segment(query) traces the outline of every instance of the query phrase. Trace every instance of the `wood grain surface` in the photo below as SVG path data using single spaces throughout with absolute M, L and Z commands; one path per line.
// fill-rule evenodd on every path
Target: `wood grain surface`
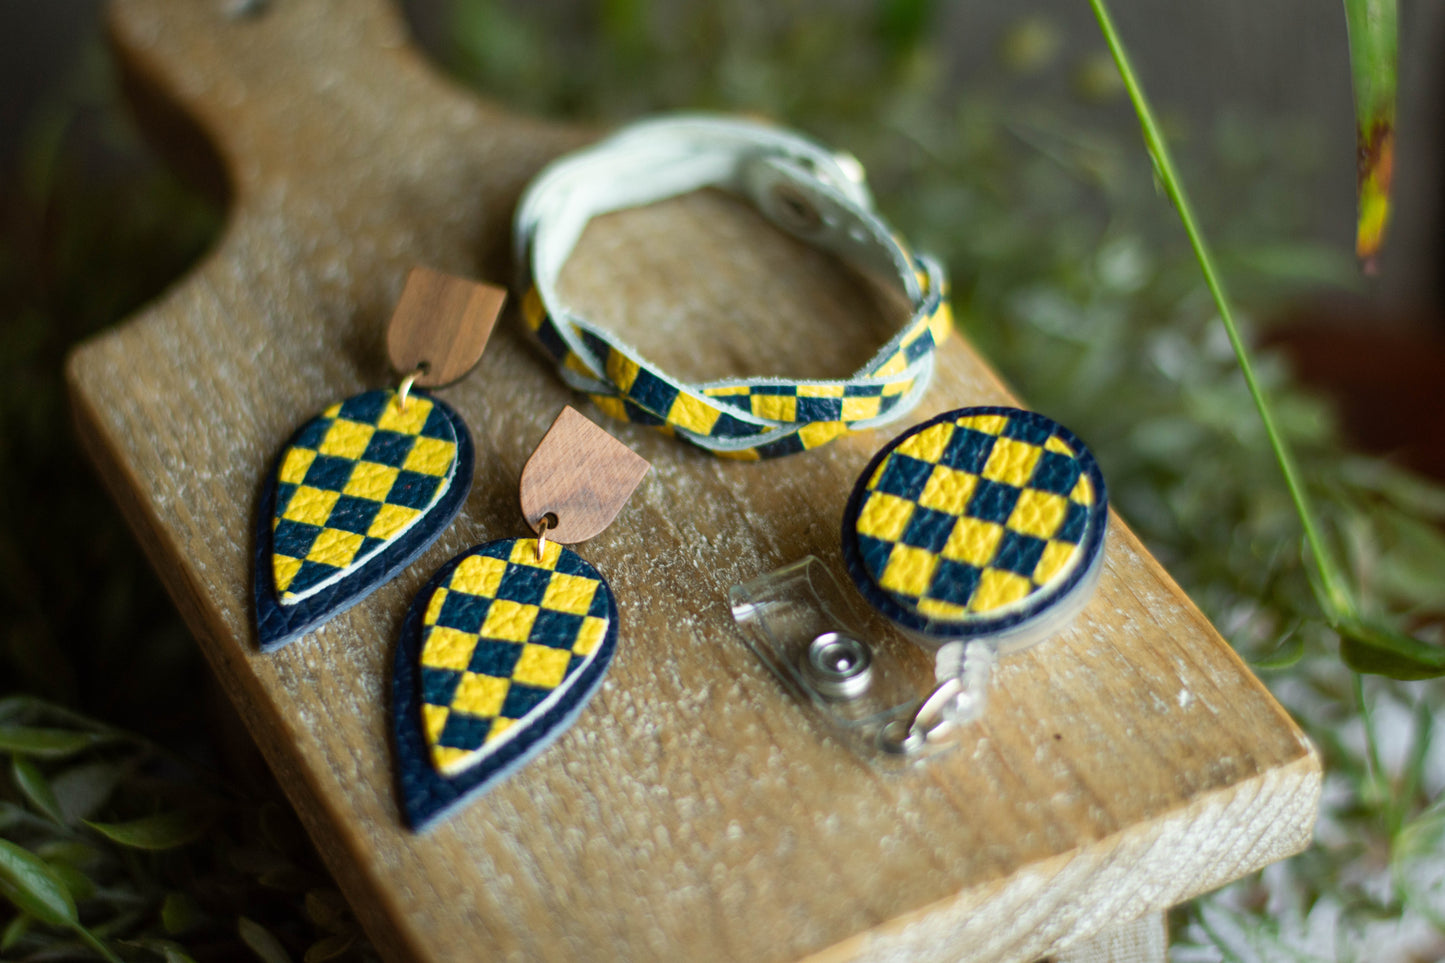
M 573 544 L 594 538 L 614 520 L 651 467 L 646 460 L 569 405 L 563 408 L 523 467 L 520 484 L 520 504 L 527 526 L 538 532 L 545 516 L 552 515 L 546 537 L 564 544 Z
M 416 372 L 415 384 L 425 388 L 445 386 L 461 378 L 478 362 L 506 300 L 506 289 L 495 285 L 481 284 L 419 266 L 411 269 L 387 329 L 387 348 L 393 369 L 401 376 Z
M 409 46 L 399 16 L 379 0 L 273 0 L 258 17 L 228 20 L 223 3 L 115 0 L 110 19 L 115 48 L 139 88 L 161 96 L 207 131 L 232 188 L 231 219 L 210 256 L 136 318 L 76 349 L 68 368 L 78 428 L 107 483 L 369 933 L 391 959 L 1029 960 L 1219 885 L 1307 845 L 1320 792 L 1319 760 L 1298 730 L 1126 527 L 1115 520 L 1098 593 L 1068 633 L 1000 663 L 977 743 L 910 770 L 873 769 L 813 725 L 739 641 L 725 599 L 729 586 L 812 552 L 839 566 L 839 514 L 854 476 L 889 433 L 864 433 L 803 455 L 758 464 L 721 461 L 643 427 L 606 425 L 654 466 L 615 523 L 585 547 L 618 596 L 623 633 L 609 677 L 576 725 L 533 764 L 429 834 L 414 837 L 399 820 L 388 720 L 389 663 L 404 610 L 431 571 L 472 543 L 522 533 L 516 482 L 531 448 L 564 404 L 577 402 L 505 315 L 475 372 L 441 394 L 472 425 L 478 453 L 474 488 L 459 520 L 420 561 L 350 612 L 273 656 L 256 652 L 248 605 L 251 522 L 267 461 L 303 417 L 361 389 L 389 384 L 384 324 L 412 264 L 472 277 L 505 277 L 510 210 L 529 176 L 584 134 L 505 113 L 443 83 Z M 672 373 L 693 378 L 784 372 L 802 377 L 847 374 L 872 352 L 884 327 L 858 281 L 832 261 L 778 234 L 731 198 L 706 192 L 600 219 L 589 227 L 562 279 L 571 297 Z M 956 406 L 1008 401 L 1006 390 L 960 338 L 943 346 L 934 387 L 912 421 Z

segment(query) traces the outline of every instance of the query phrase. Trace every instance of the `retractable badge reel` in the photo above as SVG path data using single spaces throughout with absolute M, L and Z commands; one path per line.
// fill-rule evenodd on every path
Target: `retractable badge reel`
M 842 516 L 843 561 L 856 594 L 848 592 L 823 562 L 812 556 L 731 589 L 732 610 L 749 647 L 828 725 L 865 755 L 902 760 L 924 757 L 958 743 L 961 733 L 983 712 L 994 662 L 1062 631 L 1089 599 L 1098 580 L 1108 519 L 1106 486 L 1092 453 L 1070 430 L 1039 414 L 1009 407 L 974 407 L 947 412 L 906 431 L 878 452 L 858 478 Z M 927 678 L 925 653 L 932 656 L 932 679 Z M 865 614 L 855 602 L 858 595 L 868 604 Z

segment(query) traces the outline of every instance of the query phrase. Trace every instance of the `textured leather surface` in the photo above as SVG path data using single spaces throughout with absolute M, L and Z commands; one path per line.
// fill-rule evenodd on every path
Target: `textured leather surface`
M 474 463 L 473 444 L 466 425 L 453 409 L 437 399 L 430 398 L 437 411 L 450 421 L 457 441 L 456 466 L 448 489 L 413 526 L 347 576 L 290 605 L 281 605 L 275 591 L 273 556 L 273 521 L 278 493 L 278 478 L 282 460 L 311 425 L 310 421 L 292 437 L 268 473 L 256 516 L 254 536 L 253 592 L 258 643 L 262 651 L 276 651 L 359 602 L 415 560 L 443 532 L 459 512 L 471 488 Z
M 860 475 L 844 511 L 842 545 L 848 572 L 867 601 L 903 627 L 939 638 L 982 638 L 1009 631 L 1043 618 L 1096 575 L 1107 525 L 1107 494 L 1102 474 L 1087 447 L 1066 428 L 1035 412 L 998 406 L 958 409 L 910 428 L 879 451 Z
M 424 724 L 424 711 L 436 708 L 423 693 L 424 677 L 435 671 L 423 664 L 423 647 L 438 614 L 431 606 L 439 590 L 451 584 L 459 566 L 478 555 L 508 558 L 516 545 L 530 551 L 535 541 L 529 538 L 500 540 L 476 546 L 445 564 L 419 592 L 405 619 L 395 657 L 393 681 L 393 719 L 400 800 L 405 819 L 414 830 L 422 830 L 465 800 L 480 795 L 542 751 L 572 724 L 598 688 L 615 650 L 618 634 L 618 614 L 609 585 L 571 550 L 551 543 L 553 565 L 595 575 L 597 583 L 594 612 L 605 612 L 606 629 L 600 643 L 566 680 L 559 698 L 542 702 L 511 725 L 506 739 L 473 754 L 471 765 L 445 776 L 434 762 L 434 740 L 429 737 Z

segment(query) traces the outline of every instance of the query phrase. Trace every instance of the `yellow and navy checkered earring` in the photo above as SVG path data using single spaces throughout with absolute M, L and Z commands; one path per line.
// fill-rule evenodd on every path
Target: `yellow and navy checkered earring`
M 461 418 L 446 404 L 413 386 L 437 386 L 457 379 L 477 362 L 504 297 L 502 290 L 419 269 L 412 272 L 392 319 L 388 341 L 394 366 L 407 373 L 397 389 L 369 390 L 333 405 L 298 429 L 277 458 L 262 495 L 255 529 L 254 602 L 259 644 L 263 652 L 281 648 L 367 596 L 422 553 L 457 515 L 470 489 L 474 458 L 471 438 Z
M 521 479 L 522 512 L 537 537 L 500 539 L 476 546 L 445 564 L 417 595 L 404 622 L 393 673 L 393 720 L 402 808 L 409 826 L 418 831 L 469 797 L 483 793 L 554 741 L 577 717 L 600 685 L 618 641 L 618 612 L 610 587 L 596 569 L 565 545 L 592 538 L 609 523 L 648 470 L 648 463 L 569 407 L 556 420 L 528 462 Z
M 920 400 L 932 376 L 936 346 L 953 328 L 941 265 L 911 252 L 874 210 L 860 164 L 795 133 L 774 126 L 708 115 L 685 114 L 638 122 L 589 147 L 554 161 L 532 182 L 518 207 L 514 231 L 524 321 L 538 344 L 556 363 L 559 376 L 611 417 L 656 428 L 721 457 L 752 461 L 817 448 L 848 432 L 880 426 L 902 417 Z M 687 384 L 660 370 L 605 327 L 580 315 L 565 299 L 556 281 L 587 223 L 600 214 L 647 204 L 706 187 L 727 191 L 748 202 L 781 230 L 830 253 L 892 286 L 909 305 L 909 317 L 860 369 L 846 379 L 807 381 L 786 377 L 737 378 Z

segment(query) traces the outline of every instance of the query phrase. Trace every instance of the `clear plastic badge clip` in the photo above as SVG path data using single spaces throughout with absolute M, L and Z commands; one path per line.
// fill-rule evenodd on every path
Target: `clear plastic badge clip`
M 949 642 L 938 649 L 932 658 L 918 643 L 876 614 L 863 615 L 820 559 L 809 557 L 731 588 L 732 613 L 749 648 L 817 718 L 862 755 L 899 761 L 931 755 L 956 744 L 958 732 L 982 712 L 994 658 L 992 647 L 985 643 Z

